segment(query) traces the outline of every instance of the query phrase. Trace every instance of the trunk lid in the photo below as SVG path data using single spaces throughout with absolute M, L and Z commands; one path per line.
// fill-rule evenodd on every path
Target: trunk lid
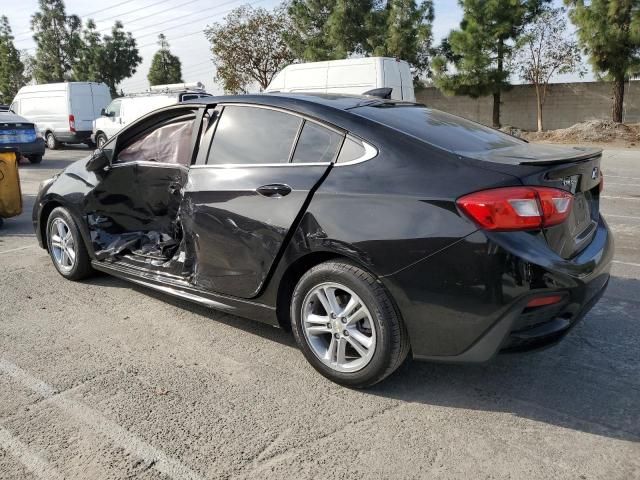
M 600 188 L 602 177 L 600 167 L 602 150 L 593 148 L 546 145 L 535 145 L 524 143 L 510 147 L 480 152 L 463 152 L 466 157 L 492 163 L 490 168 L 516 176 L 525 185 L 553 187 L 569 191 L 575 196 L 570 214 L 566 221 L 561 224 L 544 229 L 544 235 L 550 248 L 566 260 L 576 255 L 588 245 L 595 234 L 599 218 Z

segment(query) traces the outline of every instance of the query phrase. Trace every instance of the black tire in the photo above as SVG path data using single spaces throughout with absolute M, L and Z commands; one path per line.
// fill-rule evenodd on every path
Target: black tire
M 47 148 L 54 150 L 60 147 L 60 142 L 57 140 L 52 132 L 47 132 L 45 136 L 46 144 Z
M 28 158 L 31 164 L 37 164 L 41 163 L 43 159 L 43 155 L 30 155 Z
M 101 132 L 96 135 L 96 144 L 97 148 L 102 148 L 107 141 L 108 140 L 105 134 Z
M 52 211 L 47 220 L 46 235 L 46 239 L 49 253 L 56 269 L 61 275 L 67 279 L 76 281 L 86 278 L 94 273 L 86 247 L 74 220 L 67 210 L 62 207 L 57 207 Z M 73 265 L 70 269 L 66 270 L 62 268 L 54 257 L 52 242 L 51 228 L 53 223 L 57 218 L 61 218 L 66 223 L 73 238 L 75 254 L 75 261 Z
M 389 294 L 379 280 L 366 271 L 351 263 L 339 261 L 328 261 L 314 267 L 305 273 L 295 287 L 291 303 L 291 316 L 292 328 L 297 344 L 310 364 L 325 377 L 339 384 L 355 388 L 363 388 L 371 386 L 381 381 L 396 370 L 406 358 L 410 348 L 408 335 L 398 312 Z M 302 310 L 305 297 L 317 286 L 329 282 L 344 285 L 358 295 L 370 313 L 376 329 L 376 343 L 374 352 L 369 362 L 359 370 L 352 372 L 340 372 L 328 366 L 319 359 L 311 348 L 303 331 Z

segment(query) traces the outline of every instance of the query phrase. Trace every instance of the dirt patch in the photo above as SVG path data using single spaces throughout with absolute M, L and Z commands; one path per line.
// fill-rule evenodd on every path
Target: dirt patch
M 623 144 L 627 146 L 635 146 L 635 144 L 640 143 L 640 124 L 625 124 L 602 120 L 592 120 L 580 123 L 567 128 L 541 132 L 529 132 L 511 127 L 503 127 L 503 131 L 530 141 L 539 142 L 564 143 L 592 143 Z

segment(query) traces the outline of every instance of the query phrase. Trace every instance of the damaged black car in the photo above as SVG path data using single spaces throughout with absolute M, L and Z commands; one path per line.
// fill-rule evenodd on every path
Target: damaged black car
M 302 352 L 315 369 L 333 381 L 358 388 L 373 385 L 394 371 L 407 357 L 448 362 L 484 362 L 500 352 L 529 350 L 554 344 L 570 331 L 599 299 L 608 284 L 613 248 L 612 237 L 599 209 L 602 180 L 600 150 L 534 145 L 489 128 L 418 104 L 360 96 L 296 94 L 268 94 L 203 98 L 154 111 L 127 127 L 89 157 L 75 163 L 42 185 L 34 206 L 33 223 L 40 245 L 47 249 L 59 274 L 71 280 L 81 280 L 96 270 L 220 310 L 291 329 Z

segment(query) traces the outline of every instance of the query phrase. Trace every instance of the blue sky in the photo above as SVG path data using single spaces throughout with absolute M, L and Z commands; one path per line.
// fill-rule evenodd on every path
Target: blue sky
M 210 61 L 209 45 L 201 31 L 207 25 L 220 20 L 233 8 L 245 3 L 270 8 L 280 3 L 280 0 L 207 0 L 103 0 L 99 2 L 83 0 L 66 0 L 67 12 L 79 15 L 84 19 L 93 18 L 96 22 L 99 30 L 108 30 L 116 19 L 122 20 L 127 30 L 132 32 L 137 39 L 143 61 L 136 74 L 121 85 L 127 92 L 144 90 L 148 85 L 146 78 L 152 57 L 157 49 L 156 41 L 158 32 L 163 31 L 170 43 L 172 52 L 180 57 L 183 67 L 183 77 L 186 82 L 202 81 L 211 93 L 221 93 L 220 89 L 213 81 L 214 69 Z M 13 30 L 18 48 L 34 50 L 34 44 L 29 29 L 29 18 L 37 9 L 38 0 L 23 0 L 16 2 L 9 0 L 0 0 L 2 14 L 7 15 Z M 434 37 L 436 44 L 459 24 L 462 14 L 457 0 L 434 0 L 435 14 Z M 555 81 L 571 81 L 577 78 L 571 75 L 555 79 Z M 559 6 L 562 0 L 553 0 Z M 592 79 L 591 74 L 584 79 Z

